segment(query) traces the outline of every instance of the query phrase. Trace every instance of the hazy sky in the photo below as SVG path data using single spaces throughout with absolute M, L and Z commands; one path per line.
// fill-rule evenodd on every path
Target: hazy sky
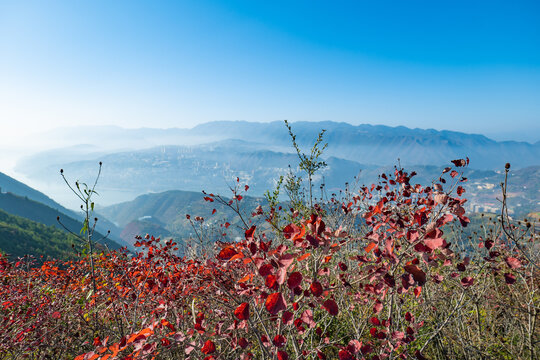
M 336 1 L 266 1 L 204 0 L 182 1 L 8 1 L 0 0 L 0 141 L 7 143 L 30 131 L 68 125 L 89 124 L 113 124 L 128 127 L 190 127 L 198 123 L 215 120 L 327 120 L 455 130 L 482 133 L 496 137 L 540 141 L 540 1 L 432 1 Z

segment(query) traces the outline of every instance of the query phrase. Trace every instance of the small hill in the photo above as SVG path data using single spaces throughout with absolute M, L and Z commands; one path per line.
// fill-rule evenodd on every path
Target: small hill
M 64 207 L 46 195 L 7 175 L 0 172 L 0 195 L 7 193 L 15 194 L 28 200 L 32 200 L 58 212 L 52 219 L 43 217 L 46 215 L 41 215 L 41 219 L 38 219 L 25 216 L 24 212 L 32 212 L 37 216 L 42 209 L 35 209 L 35 206 L 30 206 L 28 204 L 20 205 L 22 204 L 15 205 L 14 199 L 8 200 L 4 198 L 5 210 L 10 213 L 14 213 L 8 206 L 14 206 L 23 212 L 16 214 L 47 225 L 56 225 L 56 216 L 67 217 L 73 219 L 77 219 L 80 223 L 83 219 L 81 214 Z M 99 232 L 104 233 L 111 230 L 110 239 L 119 241 L 120 230 L 115 225 L 105 218 L 101 217 L 96 228 Z M 29 206 L 28 209 L 24 206 Z
M 131 242 L 134 235 L 143 235 L 147 233 L 156 236 L 172 237 L 180 241 L 194 236 L 195 231 L 186 216 L 188 213 L 193 218 L 199 216 L 205 218 L 203 232 L 214 226 L 218 226 L 226 221 L 232 225 L 227 229 L 227 233 L 232 236 L 240 236 L 244 234 L 239 232 L 236 225 L 240 225 L 241 219 L 231 209 L 217 202 L 206 202 L 202 193 L 175 190 L 165 192 L 142 195 L 131 201 L 98 209 L 100 212 L 113 221 L 117 222 L 123 229 L 123 238 L 130 237 Z M 245 196 L 240 203 L 246 214 L 245 219 L 254 221 L 259 219 L 252 219 L 251 214 L 259 204 L 264 206 L 267 201 L 261 198 Z M 215 215 L 211 213 L 216 209 Z M 197 223 L 197 231 L 200 230 Z
M 63 227 L 57 221 L 57 217 L 60 217 L 62 223 L 66 228 L 77 234 L 83 226 L 82 222 L 46 205 L 30 199 L 26 197 L 19 196 L 12 193 L 0 193 L 0 208 L 9 214 L 21 217 L 47 226 L 51 226 L 64 233 L 66 233 Z M 104 243 L 112 249 L 121 248 L 120 244 L 110 239 L 105 239 Z M 104 236 L 97 232 L 93 235 L 96 240 Z
M 64 213 L 68 214 L 70 211 L 54 201 L 54 200 L 42 193 L 11 177 L 1 172 L 0 173 L 0 193 L 8 193 L 8 192 L 22 196 L 28 198 L 46 205 L 54 209 L 60 210 Z
M 78 250 L 82 249 L 81 242 L 76 237 L 65 232 L 53 226 L 47 226 L 0 210 L 0 251 L 7 254 L 14 259 L 26 255 L 33 255 L 39 260 L 56 259 L 68 259 L 73 258 Z

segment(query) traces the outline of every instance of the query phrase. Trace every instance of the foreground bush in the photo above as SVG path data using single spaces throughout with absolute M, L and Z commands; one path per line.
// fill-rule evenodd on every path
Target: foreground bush
M 397 168 L 393 174 L 382 175 L 380 184 L 298 209 L 250 209 L 246 217 L 241 210 L 242 195 L 237 190 L 228 205 L 235 209 L 245 225 L 245 237 L 242 241 L 216 244 L 213 249 L 199 249 L 196 256 L 176 256 L 176 243 L 147 236 L 135 244 L 142 250 L 135 257 L 122 252 L 101 253 L 90 261 L 88 256 L 70 263 L 45 263 L 41 268 L 31 269 L 25 260 L 13 264 L 0 257 L 0 358 L 15 359 L 265 359 L 534 359 L 539 354 L 538 314 L 540 302 L 538 268 L 538 237 L 533 228 L 505 222 L 485 227 L 486 232 L 472 239 L 467 253 L 456 253 L 447 233 L 453 226 L 466 226 L 469 221 L 463 208 L 464 179 L 458 169 L 466 164 L 466 160 L 456 160 L 455 169 L 447 168 L 437 181 L 427 187 L 411 184 L 413 175 Z M 208 195 L 206 201 L 225 201 L 220 196 Z

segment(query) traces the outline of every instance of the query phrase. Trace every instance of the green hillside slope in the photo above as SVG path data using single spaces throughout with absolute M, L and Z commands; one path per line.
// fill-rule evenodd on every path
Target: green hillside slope
M 11 193 L 0 193 L 0 208 L 10 214 L 18 216 L 49 226 L 55 227 L 60 231 L 66 233 L 57 221 L 57 217 L 59 217 L 64 225 L 71 231 L 78 233 L 83 226 L 81 222 L 70 217 L 57 210 L 38 202 L 32 200 L 26 197 L 19 196 Z M 103 242 L 112 249 L 116 249 L 122 246 L 116 242 L 106 238 Z M 95 235 L 95 239 L 100 239 L 103 235 L 96 232 Z
M 69 217 L 80 221 L 83 220 L 81 214 L 66 208 L 61 205 L 41 192 L 36 190 L 17 180 L 1 172 L 0 173 L 0 193 L 12 193 L 45 205 Z M 119 240 L 120 230 L 113 223 L 102 217 L 97 225 L 97 230 L 102 233 L 105 233 L 111 230 L 110 239 L 115 240 Z M 56 214 L 53 218 L 55 224 L 34 219 L 30 219 L 49 225 L 56 225 Z M 15 213 L 8 208 L 3 208 L 10 213 Z M 24 217 L 29 217 L 22 214 L 17 214 Z
M 20 195 L 20 196 L 27 197 L 50 207 L 61 211 L 67 214 L 69 210 L 64 208 L 53 200 L 44 194 L 7 175 L 1 172 L 0 173 L 0 192 L 5 193 L 9 192 Z
M 52 226 L 47 226 L 24 218 L 19 216 L 12 215 L 0 209 L 0 251 L 8 255 L 14 259 L 21 256 L 28 255 L 32 255 L 38 258 L 38 260 L 57 259 L 68 259 L 74 257 L 77 251 L 82 249 L 81 242 L 71 235 Z

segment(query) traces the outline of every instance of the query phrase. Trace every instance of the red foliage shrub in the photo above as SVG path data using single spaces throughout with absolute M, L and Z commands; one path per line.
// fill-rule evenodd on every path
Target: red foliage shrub
M 25 261 L 13 265 L 0 255 L 0 356 L 15 360 L 20 357 L 94 359 L 317 359 L 380 359 L 387 358 L 460 357 L 464 335 L 468 344 L 496 357 L 533 354 L 538 335 L 532 328 L 520 349 L 512 344 L 519 340 L 512 337 L 502 340 L 491 334 L 501 328 L 499 318 L 507 320 L 506 329 L 524 329 L 525 319 L 538 314 L 538 271 L 532 257 L 498 234 L 483 242 L 487 245 L 470 258 L 455 253 L 445 232 L 456 218 L 463 227 L 470 223 L 463 210 L 462 190 L 456 186 L 462 180 L 454 170 L 450 174 L 455 183 L 448 186 L 459 191 L 456 198 L 451 191 L 443 192 L 442 177 L 434 186 L 424 187 L 409 183 L 413 175 L 397 168 L 393 174 L 383 176 L 380 184 L 361 188 L 359 193 L 344 201 L 333 199 L 327 204 L 316 204 L 304 212 L 278 218 L 276 208 L 268 210 L 267 223 L 254 224 L 246 217 L 245 238 L 241 241 L 217 245 L 201 257 L 191 258 L 175 256 L 176 242 L 150 238 L 137 240 L 142 251 L 133 256 L 123 252 L 102 253 L 95 259 L 97 291 L 93 292 L 88 257 L 72 263 L 46 263 L 38 268 L 28 268 Z M 466 166 L 466 160 L 455 160 L 455 166 Z M 207 200 L 220 201 L 219 197 L 210 194 Z M 492 340 L 505 341 L 506 347 L 499 346 Z M 465 321 L 469 335 L 460 329 Z M 463 264 L 463 270 L 456 274 L 458 264 Z M 237 203 L 243 199 L 239 195 L 233 198 Z M 510 303 L 515 312 L 504 306 Z M 260 216 L 261 210 L 251 216 Z

